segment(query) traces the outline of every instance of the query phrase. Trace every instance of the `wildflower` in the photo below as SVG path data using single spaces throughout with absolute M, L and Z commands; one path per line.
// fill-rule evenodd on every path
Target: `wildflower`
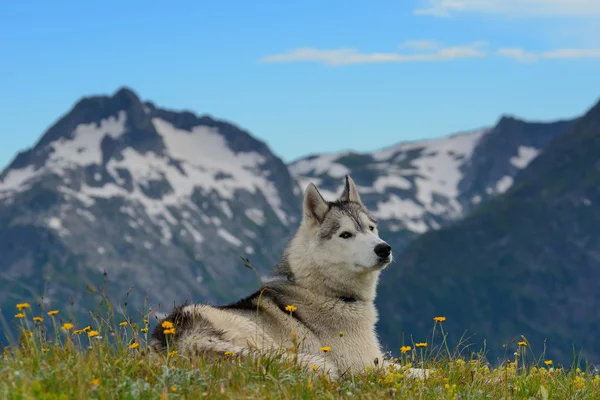
M 413 348 L 410 346 L 402 346 L 400 349 L 403 354 L 408 352 Z
M 319 368 L 315 365 L 313 365 L 312 368 L 313 371 L 317 371 L 318 369 Z
M 443 322 L 447 319 L 446 318 L 445 316 L 437 316 L 439 317 L 434 317 L 434 321 L 437 322 Z
M 99 384 L 100 382 L 100 378 L 95 378 L 97 379 L 93 379 L 90 383 L 95 386 Z
M 223 354 L 226 356 L 233 356 L 234 354 L 235 353 L 231 351 L 227 351 Z
M 83 328 L 83 331 L 86 332 L 90 331 L 91 330 L 91 326 L 85 326 L 87 327 Z
M 550 366 L 554 363 L 553 362 L 552 360 L 547 360 L 543 362 L 546 364 L 544 365 Z
M 149 321 L 146 319 L 143 320 L 144 324 L 146 324 L 147 325 Z
M 94 330 L 92 330 L 88 332 L 88 337 L 94 337 L 99 335 L 99 332 Z
M 174 335 L 176 331 L 175 328 L 168 328 L 170 329 L 166 329 L 162 332 L 166 335 L 174 334 L 172 335 Z
M 72 334 L 79 335 L 85 331 L 82 330 L 76 330 L 73 332 L 74 333 Z
M 292 305 L 287 305 L 285 308 L 286 311 L 291 312 L 295 312 L 297 309 L 297 307 Z
M 427 347 L 427 343 L 426 342 L 423 342 L 419 343 L 415 343 L 415 346 L 419 348 L 422 348 Z
M 525 341 L 519 341 L 518 344 L 518 346 L 527 346 L 527 342 Z
M 62 329 L 66 331 L 67 331 L 73 328 L 73 324 L 71 323 L 65 323 L 62 325 Z
M 170 321 L 163 321 L 161 325 L 162 327 L 166 329 L 170 329 L 174 327 L 173 323 Z
M 131 350 L 132 349 L 137 349 L 135 348 L 139 347 L 139 344 L 137 343 L 133 343 L 129 346 Z
M 326 353 L 330 351 L 331 349 L 331 347 L 329 346 L 323 346 L 325 347 L 321 347 L 320 350 Z
M 20 319 L 25 318 L 25 314 L 21 313 L 19 313 L 15 315 L 15 318 L 19 318 Z
M 144 328 L 143 329 L 142 327 L 141 332 L 146 333 L 147 333 L 149 329 L 146 327 Z
M 455 363 L 456 363 L 456 365 L 460 366 L 464 366 L 466 364 L 464 360 L 462 359 L 457 359 Z
M 59 311 L 57 310 L 54 310 L 50 311 L 47 313 L 49 316 L 53 316 L 59 313 Z
M 178 354 L 178 351 L 177 350 L 172 350 L 174 351 L 170 351 L 168 354 L 169 357 L 172 357 Z
M 32 319 L 36 322 L 40 322 L 39 323 L 43 322 L 44 318 L 43 320 L 43 317 L 35 317 Z
M 32 332 L 28 330 L 25 330 L 23 331 L 26 336 L 31 337 L 33 336 L 33 333 Z
M 177 392 L 177 388 L 174 386 L 171 387 L 171 392 L 173 392 L 173 393 Z
M 49 349 L 47 348 L 42 348 L 42 350 L 41 348 L 42 352 L 46 353 L 44 352 L 49 352 Z
M 30 308 L 30 304 L 28 303 L 20 303 L 16 305 L 16 307 L 18 310 L 22 310 L 28 308 Z
M 343 337 L 344 336 L 344 332 L 342 331 L 340 331 L 339 334 L 340 337 Z
M 129 321 L 124 321 L 119 324 L 121 327 L 127 326 L 128 322 Z

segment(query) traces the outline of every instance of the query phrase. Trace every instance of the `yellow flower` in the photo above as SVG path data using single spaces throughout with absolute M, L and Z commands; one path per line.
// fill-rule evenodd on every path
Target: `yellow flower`
M 323 346 L 325 347 L 321 347 L 320 350 L 326 353 L 330 351 L 331 349 L 331 347 L 329 346 Z
M 173 393 L 177 392 L 177 388 L 174 386 L 171 387 L 171 392 L 173 392 Z
M 87 327 L 83 328 L 83 331 L 86 332 L 90 331 L 91 330 L 91 326 L 85 326 Z
M 402 353 L 406 353 L 410 351 L 411 349 L 412 351 L 412 347 L 410 346 L 402 346 L 400 349 Z
M 172 335 L 174 335 L 176 331 L 175 332 L 175 328 L 168 328 L 170 329 L 166 329 L 162 332 L 166 335 L 174 334 Z
M 437 322 L 443 322 L 447 319 L 446 318 L 445 316 L 437 316 L 439 317 L 434 317 L 434 321 Z
M 227 351 L 223 354 L 226 356 L 233 356 L 234 354 L 235 353 L 231 351 Z
M 172 357 L 178 354 L 178 351 L 177 350 L 172 350 L 174 351 L 170 351 L 168 354 L 169 357 Z
M 62 329 L 67 331 L 73 328 L 73 324 L 71 323 L 65 323 L 62 325 Z
M 51 316 L 53 316 L 59 313 L 59 311 L 57 310 L 51 310 L 53 311 L 49 311 L 47 314 Z
M 525 341 L 519 341 L 518 344 L 520 346 L 527 346 L 527 342 Z
M 139 347 L 139 344 L 137 343 L 133 343 L 129 346 L 131 350 L 132 349 L 137 349 L 135 348 Z
M 427 343 L 426 342 L 423 342 L 419 343 L 415 343 L 415 346 L 419 348 L 422 348 L 427 347 Z
M 122 322 L 118 325 L 122 326 L 122 327 L 127 325 L 128 323 L 128 321 L 124 321 Z
M 286 311 L 291 312 L 295 312 L 297 309 L 297 307 L 292 305 L 287 305 L 285 308 Z
M 82 330 L 76 330 L 73 332 L 74 333 L 72 334 L 79 335 L 85 331 Z
M 317 371 L 318 369 L 319 368 L 315 365 L 313 365 L 312 368 L 313 371 Z
M 95 386 L 99 384 L 100 382 L 100 378 L 95 378 L 97 379 L 93 379 L 90 383 Z
M 163 328 L 168 329 L 173 328 L 174 326 L 172 322 L 170 321 L 163 321 L 161 325 Z
M 20 319 L 25 318 L 25 314 L 23 313 L 17 313 L 19 314 L 15 314 L 15 318 L 19 318 Z
M 35 317 L 32 319 L 36 322 L 41 322 L 39 323 L 43 322 L 44 319 L 41 317 Z
M 26 336 L 31 337 L 33 336 L 33 333 L 32 332 L 28 330 L 25 330 L 23 331 Z
M 91 337 L 95 337 L 99 335 L 99 332 L 94 330 L 92 330 L 88 332 L 88 336 Z
M 144 324 L 148 324 L 148 320 L 145 319 L 143 320 Z
M 457 359 L 456 361 L 456 365 L 463 366 L 466 364 L 464 360 L 462 359 Z
M 146 327 L 144 328 L 143 329 L 142 327 L 141 332 L 145 333 L 148 332 L 148 328 Z
M 47 348 L 42 348 L 42 352 L 49 352 L 49 349 Z
M 340 331 L 339 334 L 340 337 L 343 337 L 344 336 L 344 332 L 342 331 Z
M 543 362 L 546 363 L 544 364 L 549 366 L 553 364 L 553 361 L 551 360 L 547 360 Z
M 28 303 L 20 303 L 16 305 L 16 307 L 18 310 L 22 310 L 28 308 L 30 308 L 30 304 Z

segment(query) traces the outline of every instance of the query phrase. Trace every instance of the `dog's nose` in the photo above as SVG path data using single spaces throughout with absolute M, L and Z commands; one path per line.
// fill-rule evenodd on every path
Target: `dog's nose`
M 377 245 L 376 245 L 374 249 L 374 252 L 381 258 L 386 258 L 390 255 L 391 251 L 391 246 L 386 243 L 381 243 Z

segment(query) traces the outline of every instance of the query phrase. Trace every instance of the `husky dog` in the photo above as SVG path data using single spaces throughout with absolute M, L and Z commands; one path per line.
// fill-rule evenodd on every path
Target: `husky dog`
M 379 274 L 392 260 L 392 248 L 378 236 L 377 221 L 366 209 L 350 176 L 346 176 L 345 189 L 338 201 L 328 202 L 323 198 L 315 185 L 311 183 L 304 193 L 302 222 L 274 270 L 275 278 L 263 284 L 257 292 L 232 304 L 221 306 L 198 304 L 180 306 L 164 319 L 166 328 L 160 323 L 152 332 L 151 347 L 157 351 L 164 350 L 168 345 L 182 353 L 207 353 L 248 355 L 256 351 L 263 354 L 282 348 L 286 357 L 297 360 L 303 367 L 325 369 L 335 378 L 347 372 L 364 371 L 366 366 L 383 366 L 384 359 L 375 329 L 378 314 L 374 303 Z M 172 323 L 176 333 L 168 331 Z

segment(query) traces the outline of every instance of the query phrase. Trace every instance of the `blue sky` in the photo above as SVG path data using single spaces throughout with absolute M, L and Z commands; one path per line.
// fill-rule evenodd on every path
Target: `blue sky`
M 289 1 L 107 1 L 66 1 L 4 2 L 0 6 L 0 111 L 0 167 L 8 163 L 18 151 L 33 145 L 44 131 L 84 95 L 109 94 L 125 84 L 144 98 L 171 109 L 186 109 L 234 122 L 266 142 L 286 161 L 311 153 L 353 149 L 366 152 L 402 141 L 440 136 L 494 124 L 501 114 L 511 114 L 532 120 L 550 120 L 580 115 L 600 98 L 600 0 L 397 0 L 359 1 L 317 0 Z

